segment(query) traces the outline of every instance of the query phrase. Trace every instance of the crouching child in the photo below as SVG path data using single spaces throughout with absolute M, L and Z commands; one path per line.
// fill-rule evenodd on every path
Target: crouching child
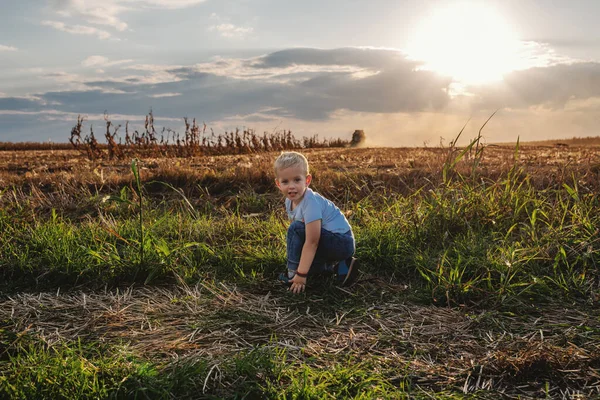
M 298 152 L 284 152 L 274 161 L 275 183 L 284 196 L 286 212 L 291 223 L 287 231 L 287 271 L 279 274 L 279 280 L 290 288 L 294 294 L 304 291 L 308 277 L 328 273 L 335 274 L 337 281 L 343 286 L 349 286 L 356 280 L 358 269 L 358 262 L 353 256 L 355 252 L 355 239 L 350 225 L 345 216 L 334 203 L 309 188 L 312 178 L 306 157 Z

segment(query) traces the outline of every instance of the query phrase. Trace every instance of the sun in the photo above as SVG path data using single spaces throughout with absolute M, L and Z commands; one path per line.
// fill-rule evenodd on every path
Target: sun
M 406 50 L 410 57 L 424 62 L 423 68 L 450 76 L 460 85 L 481 84 L 501 80 L 504 74 L 520 68 L 523 61 L 519 56 L 520 42 L 511 26 L 494 10 L 480 3 L 464 2 L 437 9 L 417 28 Z

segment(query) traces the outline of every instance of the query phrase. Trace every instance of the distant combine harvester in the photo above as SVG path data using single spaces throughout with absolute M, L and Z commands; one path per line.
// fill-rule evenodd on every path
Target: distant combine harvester
M 350 144 L 351 147 L 360 147 L 364 144 L 366 140 L 366 136 L 364 132 L 364 130 L 355 130 L 353 134 L 352 133 L 352 138 Z

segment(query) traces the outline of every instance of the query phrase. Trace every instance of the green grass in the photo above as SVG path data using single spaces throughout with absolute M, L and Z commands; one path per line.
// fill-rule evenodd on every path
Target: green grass
M 364 360 L 351 355 L 322 359 L 289 354 L 285 348 L 274 344 L 253 348 L 224 359 L 213 359 L 198 357 L 169 361 L 142 359 L 125 346 L 75 342 L 70 343 L 60 342 L 51 346 L 26 335 L 21 335 L 15 340 L 15 334 L 0 330 L 0 343 L 6 347 L 0 359 L 0 397 L 15 399 L 95 399 L 99 398 L 132 399 L 202 398 L 211 399 L 227 398 L 238 399 L 319 399 L 430 398 L 429 392 L 412 385 L 410 375 L 402 365 L 396 365 L 377 355 Z M 476 398 L 446 391 L 439 391 L 436 398 Z
M 372 197 L 350 204 L 351 220 L 357 239 L 357 254 L 367 275 L 393 278 L 418 290 L 432 302 L 439 304 L 487 303 L 496 305 L 535 302 L 548 298 L 586 299 L 596 294 L 600 256 L 600 203 L 595 195 L 567 185 L 559 189 L 535 190 L 527 178 L 520 181 L 511 176 L 497 182 L 456 181 L 429 191 L 416 191 L 412 196 Z M 205 212 L 190 211 L 183 200 L 167 203 L 138 196 L 136 201 L 128 200 L 136 194 L 121 192 L 124 201 L 97 202 L 96 218 L 73 219 L 55 212 L 48 216 L 23 217 L 29 211 L 6 210 L 0 213 L 0 267 L 3 280 L 38 287 L 81 284 L 96 285 L 139 282 L 150 283 L 181 278 L 189 283 L 210 279 L 254 283 L 273 278 L 285 265 L 285 224 L 280 211 L 267 210 L 256 216 L 248 216 L 244 201 L 254 210 L 258 198 L 271 199 L 271 194 L 239 196 L 234 209 L 221 207 Z

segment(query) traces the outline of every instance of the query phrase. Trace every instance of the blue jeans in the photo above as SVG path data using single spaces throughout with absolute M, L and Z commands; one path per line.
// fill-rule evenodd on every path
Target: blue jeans
M 333 272 L 333 265 L 349 258 L 355 253 L 355 240 L 351 229 L 345 233 L 334 233 L 322 228 L 319 242 L 315 256 L 309 271 L 309 275 L 325 272 Z M 306 231 L 305 224 L 299 221 L 293 221 L 290 225 L 287 232 L 287 258 L 288 274 L 289 278 L 293 277 L 293 271 L 297 271 L 303 247 L 306 240 Z M 346 268 L 346 263 L 342 262 L 339 267 Z M 343 270 L 338 273 L 345 274 Z

